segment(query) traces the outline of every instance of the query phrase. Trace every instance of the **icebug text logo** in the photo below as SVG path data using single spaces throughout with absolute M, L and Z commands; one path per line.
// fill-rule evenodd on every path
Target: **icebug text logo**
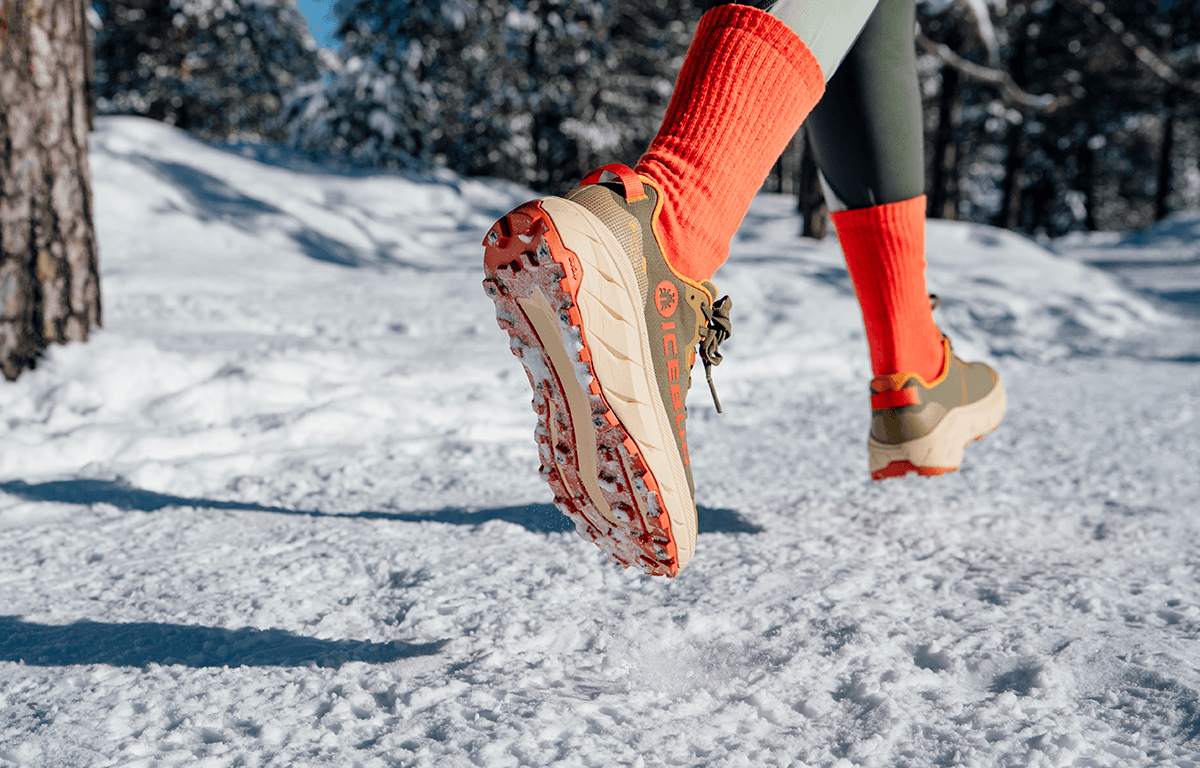
M 680 361 L 680 352 L 676 334 L 676 326 L 674 321 L 661 323 L 663 348 L 669 397 L 668 407 L 673 411 L 683 463 L 688 466 L 690 462 L 688 454 L 684 424 L 686 413 L 684 408 Z
M 688 453 L 684 423 L 686 413 L 683 402 L 684 384 L 682 377 L 680 348 L 676 333 L 676 322 L 670 319 L 674 314 L 678 305 L 678 289 L 671 281 L 665 280 L 658 284 L 654 290 L 655 306 L 665 321 L 661 323 L 663 354 L 665 364 L 667 405 L 669 412 L 673 412 L 682 460 L 685 466 L 690 464 Z
M 678 300 L 677 288 L 669 281 L 665 280 L 658 284 L 655 290 L 655 304 L 657 309 L 661 316 L 665 318 L 673 315 L 677 306 Z

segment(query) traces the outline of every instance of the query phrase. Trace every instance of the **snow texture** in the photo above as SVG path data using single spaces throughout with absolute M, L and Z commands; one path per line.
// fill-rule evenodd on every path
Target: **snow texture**
M 991 360 L 1009 385 L 1009 417 L 999 431 L 971 446 L 958 474 L 870 483 L 866 463 L 868 359 L 857 308 L 836 243 L 803 240 L 789 199 L 760 195 L 717 282 L 736 299 L 734 335 L 715 377 L 727 413 L 717 417 L 702 388 L 692 393 L 691 432 L 702 529 L 696 560 L 677 580 L 650 579 L 610 564 L 559 517 L 538 474 L 528 385 L 481 289 L 481 238 L 492 221 L 529 193 L 505 182 L 322 169 L 261 145 L 214 148 L 148 119 L 101 119 L 92 150 L 107 322 L 89 343 L 52 349 L 39 369 L 0 389 L 0 765 L 9 766 L 551 766 L 1200 766 L 1200 529 L 1197 518 L 1200 388 L 1195 321 L 1197 216 L 1136 236 L 1040 244 L 981 226 L 931 222 L 929 280 L 944 301 L 936 316 L 964 356 Z

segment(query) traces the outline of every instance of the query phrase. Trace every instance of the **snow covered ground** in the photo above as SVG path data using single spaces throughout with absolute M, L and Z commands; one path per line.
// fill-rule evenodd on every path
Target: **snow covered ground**
M 715 378 L 727 413 L 716 415 L 702 386 L 690 398 L 702 535 L 695 561 L 677 580 L 649 579 L 610 564 L 566 526 L 537 475 L 529 388 L 481 289 L 482 232 L 529 193 L 499 182 L 332 171 L 259 146 L 211 148 L 162 125 L 136 119 L 101 119 L 92 148 L 106 325 L 89 343 L 52 349 L 40 368 L 0 391 L 0 766 L 658 766 L 1200 766 L 1200 303 L 1200 215 L 1182 216 L 1137 237 L 1081 236 L 1042 247 L 1001 230 L 936 222 L 930 225 L 930 285 L 944 300 L 936 315 L 962 355 L 993 361 L 1009 386 L 1009 416 L 1002 429 L 971 447 L 958 474 L 871 484 L 866 467 L 868 359 L 856 306 L 836 243 L 800 240 L 788 198 L 758 198 L 717 284 L 735 298 L 734 334 Z

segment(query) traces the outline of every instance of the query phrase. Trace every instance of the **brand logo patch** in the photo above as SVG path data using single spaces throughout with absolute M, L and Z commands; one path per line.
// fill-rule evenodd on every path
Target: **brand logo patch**
M 664 356 L 666 357 L 666 369 L 669 386 L 670 405 L 674 409 L 682 461 L 685 466 L 690 465 L 684 426 L 683 422 L 685 418 L 683 399 L 683 392 L 679 381 L 681 377 L 679 355 L 679 350 L 676 333 L 667 331 L 674 331 L 676 326 L 674 321 L 661 323 Z M 675 288 L 665 281 L 659 287 L 665 284 L 674 292 Z
M 664 280 L 658 284 L 655 290 L 655 299 L 657 310 L 664 318 L 672 316 L 677 306 L 678 296 L 676 288 L 670 281 Z

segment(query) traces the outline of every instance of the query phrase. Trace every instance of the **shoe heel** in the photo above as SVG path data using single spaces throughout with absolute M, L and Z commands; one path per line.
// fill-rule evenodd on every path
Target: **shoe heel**
M 1004 386 L 997 382 L 992 392 L 982 400 L 970 405 L 952 409 L 941 422 L 926 436 L 896 444 L 886 444 L 872 437 L 868 438 L 869 465 L 873 481 L 902 476 L 914 472 L 922 476 L 935 476 L 957 471 L 961 464 L 966 446 L 998 428 L 1003 418 L 1006 402 Z

